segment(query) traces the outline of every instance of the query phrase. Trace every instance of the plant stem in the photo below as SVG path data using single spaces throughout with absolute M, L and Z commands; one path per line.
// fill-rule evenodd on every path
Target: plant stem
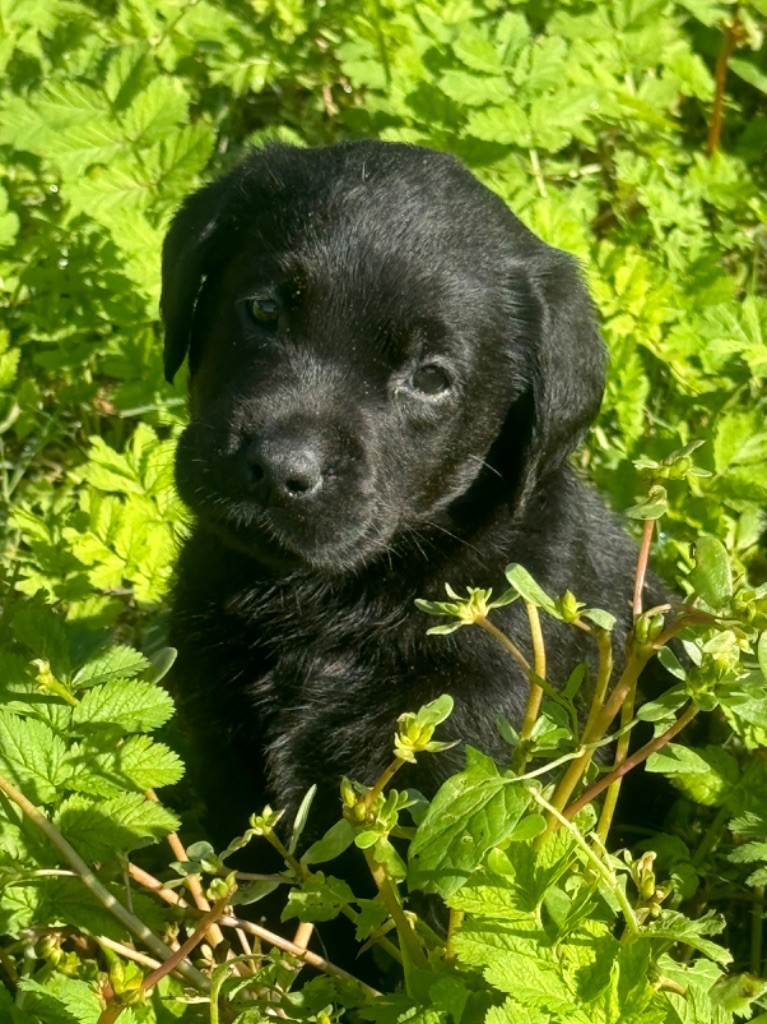
M 210 904 L 204 894 L 199 877 L 195 875 L 186 876 L 186 884 L 198 909 L 206 913 L 210 910 Z M 173 832 L 167 836 L 167 840 L 175 857 L 180 863 L 188 860 L 187 852 L 177 833 Z M 224 941 L 223 933 L 216 923 L 212 921 L 208 934 L 209 941 L 214 948 Z M 149 789 L 146 793 L 147 798 L 160 803 L 153 789 Z
M 642 596 L 649 560 L 649 556 L 655 523 L 652 519 L 645 520 L 638 560 L 633 598 L 633 614 L 635 618 L 642 614 Z
M 154 970 L 161 966 L 160 961 L 121 943 L 115 941 L 105 936 L 97 936 L 95 939 L 96 943 L 101 947 L 116 953 L 123 957 L 134 961 Z
M 723 123 L 723 113 L 724 101 L 729 62 L 738 40 L 740 24 L 736 10 L 731 21 L 724 24 L 722 40 L 715 67 L 715 93 L 710 127 L 707 142 L 707 150 L 710 157 L 720 148 Z
M 479 616 L 474 620 L 476 625 L 484 629 L 497 639 L 504 647 L 515 659 L 523 670 L 526 676 L 531 683 L 536 682 L 531 665 L 516 645 L 499 629 L 490 620 L 483 616 Z
M 608 730 L 610 725 L 626 699 L 635 689 L 638 678 L 651 655 L 651 651 L 633 652 L 611 695 L 602 708 L 597 711 L 584 730 L 582 741 L 584 752 L 580 757 L 573 761 L 557 787 L 552 798 L 552 803 L 556 810 L 563 811 L 593 756 L 594 745 Z M 550 819 L 548 831 L 553 829 L 553 820 Z
M 603 707 L 614 665 L 612 640 L 611 635 L 608 631 L 598 628 L 594 629 L 588 628 L 593 635 L 597 646 L 599 658 L 598 671 L 587 720 L 584 732 L 589 731 Z
M 532 147 L 529 151 L 530 161 L 537 187 L 542 197 L 547 199 L 548 193 L 543 175 L 538 153 L 536 148 Z
M 530 602 L 525 601 L 525 605 L 530 625 L 531 639 L 533 650 L 533 668 L 536 676 L 542 680 L 546 679 L 546 655 L 538 608 Z M 529 740 L 539 712 L 544 690 L 539 683 L 531 681 L 527 705 L 519 736 L 523 742 Z M 519 769 L 523 771 L 528 758 L 525 759 Z
M 698 707 L 691 703 L 687 707 L 678 720 L 663 733 L 646 744 L 606 775 L 596 782 L 565 810 L 565 816 L 569 819 L 573 817 L 605 789 L 636 767 L 668 743 L 692 721 L 699 711 Z
M 382 793 L 385 787 L 391 780 L 396 773 L 406 762 L 402 758 L 396 757 L 381 774 L 372 787 L 365 798 L 365 807 L 366 811 L 370 811 L 379 795 Z
M 617 741 L 613 765 L 616 770 L 627 759 L 630 742 L 630 731 L 626 728 L 633 719 L 636 691 L 632 691 L 628 696 L 621 710 L 621 726 L 624 730 Z M 606 845 L 609 832 L 617 804 L 621 786 L 622 778 L 618 777 L 609 787 L 607 791 L 596 831 L 601 842 Z
M 297 946 L 291 941 L 252 922 L 243 920 L 230 915 L 224 915 L 218 922 L 223 926 L 238 929 L 259 939 L 296 956 L 325 973 L 356 983 L 369 997 L 377 997 L 381 994 L 352 975 L 316 954 L 310 951 Z M 188 903 L 173 890 L 164 887 L 160 881 L 138 866 L 130 863 L 129 870 L 132 877 L 165 901 L 182 909 L 188 909 Z
M 446 960 L 455 960 L 455 952 L 453 946 L 455 935 L 465 916 L 465 912 L 452 909 L 449 912 L 449 920 L 445 951 L 445 956 Z
M 38 808 L 33 804 L 4 777 L 0 775 L 0 789 L 46 836 L 70 864 L 88 890 L 129 932 L 144 943 L 161 959 L 165 960 L 173 955 L 173 951 L 137 917 L 121 904 L 97 878 L 85 862 L 63 836 Z M 189 983 L 205 992 L 209 989 L 208 979 L 191 965 L 182 961 L 177 969 Z
M 622 910 L 628 932 L 635 935 L 639 933 L 639 927 L 636 917 L 625 893 L 615 877 L 609 869 L 590 847 L 577 827 L 542 797 L 540 793 L 531 786 L 528 791 L 535 800 L 553 817 L 564 827 L 568 830 L 589 861 L 607 884 Z
M 754 975 L 761 976 L 762 966 L 762 946 L 764 911 L 764 886 L 757 886 L 754 893 L 755 899 L 751 914 L 751 940 L 750 944 L 751 964 L 751 970 Z
M 384 866 L 376 860 L 372 849 L 366 849 L 364 853 L 369 869 L 388 912 L 395 925 L 402 949 L 406 986 L 408 982 L 408 963 L 423 970 L 428 964 L 416 934 L 404 911 L 397 891 Z
M 311 951 L 297 946 L 291 941 L 252 922 L 227 915 L 220 919 L 220 923 L 227 927 L 237 928 L 295 956 L 310 965 L 330 975 L 354 984 L 370 999 L 380 998 L 381 993 L 339 967 Z
M 214 905 L 202 919 L 190 937 L 162 964 L 143 980 L 141 987 L 142 992 L 147 992 L 172 971 L 189 955 L 205 936 L 213 922 L 223 915 L 232 893 L 231 891 L 217 901 Z

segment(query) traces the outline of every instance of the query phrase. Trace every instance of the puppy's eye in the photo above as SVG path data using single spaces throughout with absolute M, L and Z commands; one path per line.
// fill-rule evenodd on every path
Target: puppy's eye
M 271 327 L 276 326 L 279 319 L 280 309 L 278 302 L 275 299 L 268 297 L 249 299 L 248 306 L 248 310 L 251 317 L 256 323 L 262 326 Z
M 415 369 L 410 379 L 410 386 L 415 390 L 425 395 L 436 396 L 449 390 L 451 383 L 449 376 L 443 368 L 435 364 L 426 364 Z

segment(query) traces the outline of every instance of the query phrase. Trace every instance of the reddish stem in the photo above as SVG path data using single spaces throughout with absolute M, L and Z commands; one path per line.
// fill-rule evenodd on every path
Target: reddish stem
M 173 971 L 179 963 L 187 957 L 201 941 L 212 924 L 225 912 L 228 901 L 233 893 L 229 892 L 226 896 L 216 902 L 206 915 L 202 918 L 192 935 L 174 951 L 172 955 L 155 970 L 145 978 L 141 986 L 142 991 L 147 992 L 153 987 L 164 977 Z
M 635 618 L 642 614 L 642 596 L 649 560 L 649 556 L 655 523 L 651 518 L 645 521 L 638 560 L 633 598 L 633 614 Z
M 691 722 L 697 714 L 699 709 L 691 703 L 677 721 L 663 733 L 642 747 L 610 772 L 595 783 L 588 789 L 564 811 L 565 818 L 572 819 L 587 805 L 614 782 L 642 763 L 668 743 Z
M 723 122 L 723 109 L 729 61 L 740 37 L 741 26 L 736 13 L 731 22 L 727 23 L 723 26 L 723 37 L 715 68 L 715 91 L 710 128 L 707 143 L 707 152 L 711 157 L 720 147 Z

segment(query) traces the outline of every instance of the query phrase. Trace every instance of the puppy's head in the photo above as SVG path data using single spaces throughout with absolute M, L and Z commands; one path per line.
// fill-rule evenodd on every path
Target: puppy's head
M 228 540 L 267 561 L 339 571 L 356 567 L 412 536 L 503 502 L 523 508 L 543 478 L 562 464 L 597 412 L 604 384 L 604 353 L 574 261 L 534 237 L 499 199 L 448 155 L 397 144 L 366 142 L 309 150 L 278 146 L 255 153 L 230 174 L 189 198 L 175 218 L 164 248 L 162 311 L 166 329 L 165 368 L 169 380 L 189 358 L 191 420 L 178 450 L 177 481 L 184 501 Z

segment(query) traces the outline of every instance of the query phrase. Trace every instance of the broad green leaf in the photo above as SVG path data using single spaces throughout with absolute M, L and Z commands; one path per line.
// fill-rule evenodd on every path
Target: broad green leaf
M 446 781 L 433 800 L 409 850 L 410 882 L 414 887 L 448 896 L 461 886 L 490 849 L 509 837 L 528 805 L 529 798 L 522 787 L 514 784 L 514 776 L 501 774 L 491 760 L 475 752 L 467 763 L 467 770 Z

